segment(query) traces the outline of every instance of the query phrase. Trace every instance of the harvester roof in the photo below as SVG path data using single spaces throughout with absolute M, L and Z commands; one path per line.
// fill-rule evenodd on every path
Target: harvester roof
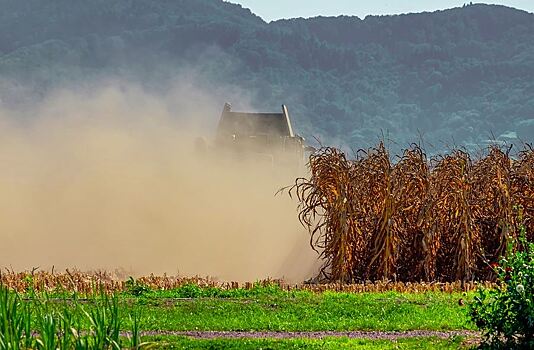
M 287 108 L 283 104 L 281 113 L 255 113 L 233 112 L 230 105 L 226 104 L 223 110 L 218 128 L 218 134 L 229 135 L 249 136 L 264 135 L 268 135 L 286 137 L 292 137 L 294 136 Z

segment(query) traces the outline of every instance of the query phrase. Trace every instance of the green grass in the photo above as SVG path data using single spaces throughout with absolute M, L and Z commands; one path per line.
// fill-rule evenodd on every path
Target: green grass
M 431 292 L 419 294 L 412 294 L 395 292 L 351 294 L 347 293 L 327 292 L 321 294 L 305 291 L 285 291 L 274 285 L 265 287 L 257 286 L 251 289 L 240 289 L 226 290 L 215 288 L 202 289 L 196 286 L 186 286 L 166 291 L 136 290 L 135 294 L 125 292 L 119 295 L 121 310 L 120 314 L 126 327 L 130 327 L 129 315 L 135 309 L 140 315 L 139 328 L 143 330 L 167 330 L 262 331 L 315 331 L 326 330 L 339 331 L 362 330 L 400 331 L 413 330 L 451 330 L 474 329 L 467 319 L 466 308 L 458 305 L 458 299 L 470 299 L 472 294 Z M 54 295 L 68 298 L 68 293 Z M 91 303 L 87 303 L 86 308 L 91 309 Z
M 34 344 L 32 332 L 39 334 L 42 341 L 75 343 L 84 342 L 77 349 L 93 349 L 113 347 L 114 342 L 120 345 L 139 343 L 139 338 L 119 339 L 119 331 L 139 332 L 155 330 L 166 331 L 355 331 L 359 330 L 382 331 L 437 330 L 441 331 L 471 329 L 472 325 L 468 323 L 465 308 L 458 305 L 458 298 L 469 299 L 470 295 L 439 293 L 410 294 L 393 292 L 356 294 L 329 292 L 319 294 L 306 291 L 284 291 L 275 286 L 257 287 L 250 289 L 223 290 L 215 288 L 205 289 L 194 286 L 185 286 L 169 291 L 152 291 L 140 288 L 109 297 L 104 294 L 83 296 L 64 291 L 50 294 L 39 294 L 17 295 L 4 289 L 0 307 L 0 350 L 6 349 L 1 343 L 5 340 L 14 344 L 19 341 Z M 311 340 L 193 340 L 181 337 L 157 337 L 160 348 L 227 348 L 231 349 L 250 348 L 277 349 L 287 348 L 302 349 L 340 349 L 357 347 L 362 349 L 389 348 L 409 349 L 432 348 L 457 348 L 457 340 L 453 342 L 427 338 L 417 340 L 407 339 L 396 342 L 382 341 L 366 341 L 343 339 Z
M 229 297 L 207 298 L 201 296 L 186 300 L 168 299 L 179 296 L 183 297 L 180 291 L 150 293 L 135 299 L 135 304 L 143 316 L 140 321 L 140 328 L 146 330 L 209 330 L 226 331 L 231 330 L 308 331 L 331 330 L 339 331 L 360 330 L 402 331 L 409 330 L 449 330 L 472 329 L 472 325 L 468 324 L 465 307 L 460 307 L 457 302 L 461 298 L 470 298 L 459 293 L 453 294 L 441 293 L 407 294 L 393 292 L 356 294 L 328 292 L 319 294 L 304 291 L 294 292 L 285 292 L 275 288 L 274 290 L 256 290 L 247 294 Z
M 400 339 L 396 341 L 378 340 L 365 340 L 342 338 L 329 338 L 313 340 L 305 339 L 277 340 L 256 339 L 254 340 L 245 339 L 231 340 L 200 340 L 190 339 L 183 337 L 148 337 L 144 340 L 156 343 L 156 349 L 226 349 L 230 350 L 255 349 L 305 349 L 316 350 L 358 349 L 367 350 L 382 349 L 454 349 L 467 348 L 462 345 L 462 338 L 458 337 L 448 340 L 433 338 L 424 338 Z

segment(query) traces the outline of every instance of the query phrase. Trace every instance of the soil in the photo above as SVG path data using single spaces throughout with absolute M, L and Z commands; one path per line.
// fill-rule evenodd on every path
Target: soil
M 464 331 L 442 331 L 412 330 L 414 331 L 396 332 L 374 331 L 331 331 L 297 332 L 252 331 L 251 332 L 239 331 L 154 331 L 142 332 L 143 336 L 169 335 L 172 336 L 185 336 L 198 339 L 292 339 L 296 338 L 319 339 L 327 337 L 345 337 L 357 339 L 382 340 L 394 340 L 402 338 L 429 337 L 435 337 L 445 339 L 456 336 L 476 337 L 480 335 L 476 332 Z

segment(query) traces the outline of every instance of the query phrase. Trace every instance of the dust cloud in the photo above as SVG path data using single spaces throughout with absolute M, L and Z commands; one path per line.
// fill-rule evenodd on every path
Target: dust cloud
M 122 268 L 136 275 L 165 273 L 184 276 L 201 275 L 226 280 L 250 281 L 271 277 L 297 282 L 314 276 L 317 256 L 308 246 L 308 236 L 297 220 L 296 203 L 287 196 L 274 196 L 279 188 L 292 182 L 293 178 L 276 176 L 267 169 L 252 167 L 211 156 L 201 158 L 193 151 L 196 136 L 211 136 L 205 125 L 216 125 L 222 106 L 201 92 L 178 88 L 164 96 L 150 95 L 138 87 L 120 84 L 108 84 L 95 90 L 71 89 L 54 92 L 36 107 L 26 109 L 23 114 L 0 108 L 0 266 L 18 271 L 36 267 L 59 270 L 69 268 L 88 270 Z

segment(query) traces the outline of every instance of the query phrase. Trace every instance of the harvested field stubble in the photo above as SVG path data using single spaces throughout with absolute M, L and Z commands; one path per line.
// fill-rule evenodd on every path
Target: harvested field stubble
M 35 291 L 36 292 L 60 292 L 65 291 L 70 292 L 74 292 L 87 295 L 103 291 L 107 293 L 123 292 L 134 285 L 142 286 L 154 290 L 169 290 L 186 285 L 196 285 L 200 287 L 208 288 L 220 286 L 217 282 L 209 278 L 193 277 L 188 278 L 182 277 L 176 277 L 164 275 L 158 276 L 153 275 L 141 277 L 137 279 L 129 278 L 122 271 L 114 272 L 102 271 L 88 272 L 84 272 L 76 270 L 57 273 L 38 270 L 19 272 L 7 270 L 0 272 L 0 284 L 6 286 L 12 290 L 19 292 Z
M 311 246 L 320 253 L 323 260 L 322 276 L 329 281 L 355 282 L 369 280 L 424 281 L 457 281 L 486 280 L 494 278 L 491 264 L 499 261 L 509 243 L 516 241 L 519 225 L 525 225 L 532 241 L 534 232 L 534 149 L 528 144 L 512 158 L 509 150 L 491 145 L 481 158 L 474 159 L 466 151 L 454 150 L 448 154 L 428 159 L 423 149 L 414 144 L 393 161 L 382 142 L 375 148 L 357 152 L 354 160 L 348 160 L 343 152 L 334 148 L 323 148 L 309 157 L 310 178 L 298 178 L 294 185 L 288 188 L 289 195 L 298 197 L 299 203 L 299 219 L 311 234 Z
M 449 293 L 474 291 L 481 285 L 488 288 L 496 287 L 490 282 L 477 283 L 471 282 L 464 283 L 460 282 L 422 282 L 418 283 L 406 282 L 381 281 L 375 282 L 368 281 L 356 284 L 333 283 L 329 284 L 288 284 L 280 280 L 266 280 L 253 283 L 221 282 L 208 278 L 195 277 L 189 278 L 163 275 L 159 276 L 152 275 L 141 277 L 135 280 L 129 279 L 125 281 L 124 276 L 102 271 L 94 272 L 69 271 L 61 273 L 54 273 L 43 271 L 28 271 L 24 272 L 2 271 L 0 275 L 0 284 L 20 293 L 33 292 L 39 293 L 44 292 L 50 293 L 75 292 L 82 296 L 89 296 L 103 292 L 110 294 L 127 291 L 132 288 L 132 283 L 154 291 L 171 290 L 192 285 L 202 288 L 218 288 L 224 290 L 239 289 L 250 290 L 258 286 L 262 287 L 277 286 L 280 291 L 307 291 L 319 293 L 328 291 L 352 293 L 376 293 L 392 291 L 406 293 L 444 292 Z

